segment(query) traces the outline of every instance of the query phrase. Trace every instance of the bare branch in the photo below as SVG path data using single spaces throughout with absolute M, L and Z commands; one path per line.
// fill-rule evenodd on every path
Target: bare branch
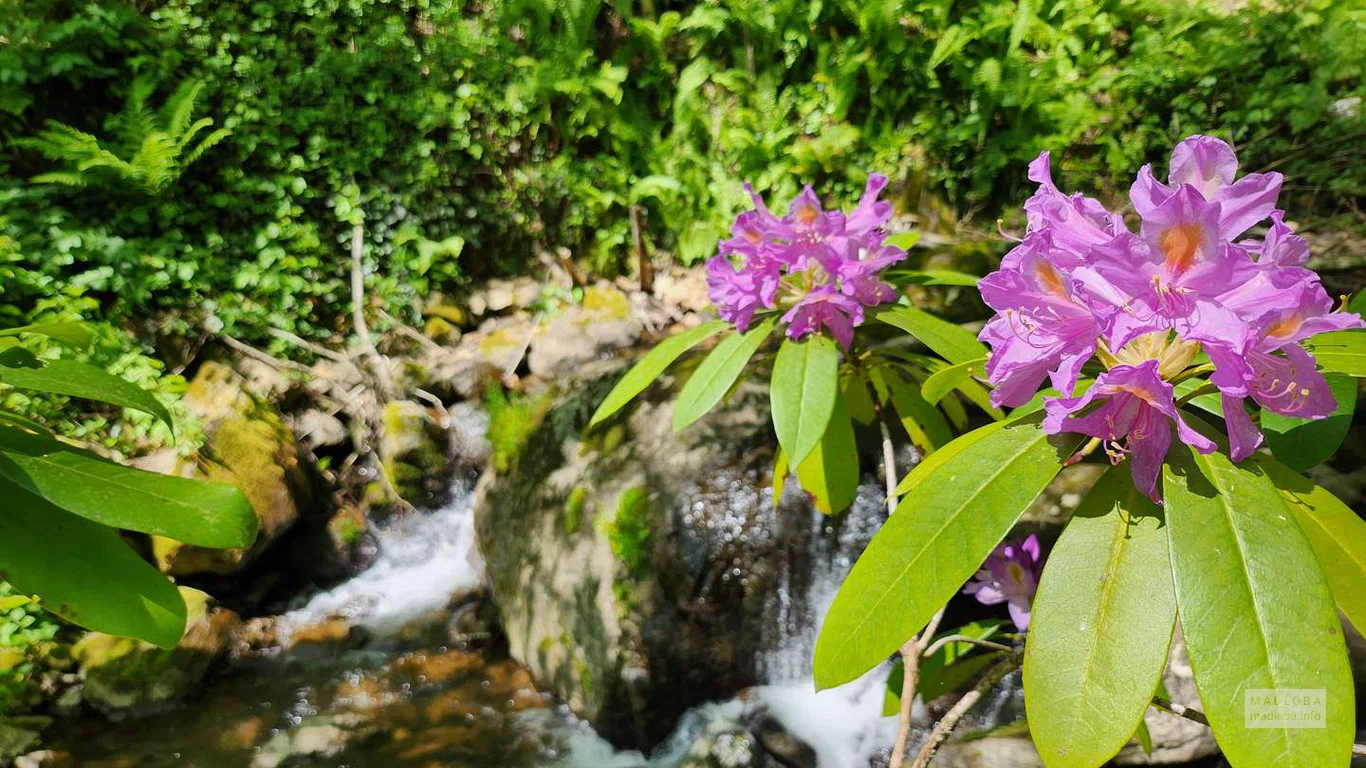
M 1018 654 L 1013 654 L 1010 658 L 991 668 L 979 681 L 973 690 L 964 695 L 935 726 L 913 763 L 911 768 L 925 768 L 965 715 L 1006 675 L 1018 667 L 1020 662 Z
M 959 634 L 944 637 L 936 641 L 923 651 L 923 656 L 927 657 L 932 655 L 946 645 L 955 642 L 962 642 L 997 651 L 1010 652 L 1014 650 L 1012 647 L 990 641 Z

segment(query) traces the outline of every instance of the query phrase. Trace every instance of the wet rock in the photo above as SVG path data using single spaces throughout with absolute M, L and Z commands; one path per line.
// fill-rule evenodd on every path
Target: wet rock
M 133 712 L 148 711 L 183 698 L 201 681 L 214 661 L 227 650 L 230 636 L 240 620 L 234 612 L 217 606 L 207 594 L 182 586 L 180 591 L 187 608 L 187 628 L 178 646 L 173 649 L 162 649 L 141 640 L 89 632 L 73 648 L 73 655 L 80 665 L 80 673 L 84 683 L 83 696 L 86 703 L 105 712 Z
M 315 470 L 300 454 L 293 434 L 270 405 L 247 390 L 244 379 L 225 366 L 210 361 L 203 365 L 186 392 L 184 403 L 199 420 L 207 441 L 197 456 L 179 463 L 174 473 L 237 485 L 249 499 L 258 517 L 260 533 L 254 546 L 235 549 L 208 549 L 154 536 L 153 553 L 161 570 L 176 577 L 203 574 L 239 574 L 303 515 L 316 515 L 324 507 Z
M 434 503 L 448 482 L 450 462 L 447 451 L 445 430 L 439 420 L 423 405 L 410 401 L 391 401 L 384 406 L 381 422 L 382 432 L 379 441 L 379 453 L 383 466 L 399 495 L 410 502 L 428 504 Z
M 1031 741 L 1026 738 L 1006 737 L 988 737 L 967 741 L 950 743 L 942 747 L 930 763 L 931 768 L 1043 768 L 1043 763 Z
M 626 295 L 609 284 L 601 283 L 585 290 L 582 304 L 564 307 L 546 317 L 532 339 L 527 362 L 532 374 L 546 379 L 561 378 L 607 351 L 621 348 L 633 344 L 642 328 Z
M 306 719 L 294 727 L 275 735 L 263 745 L 252 761 L 251 768 L 280 768 L 309 765 L 314 761 L 334 757 L 342 753 L 350 744 L 377 736 L 379 732 L 378 726 L 369 722 L 362 716 L 348 713 L 329 717 L 314 717 Z
M 351 438 L 346 427 L 338 417 L 318 409 L 308 409 L 293 419 L 293 429 L 301 442 L 314 449 L 341 445 Z
M 763 714 L 750 726 L 750 730 L 768 755 L 785 768 L 819 768 L 817 755 L 814 749 L 789 731 L 770 715 Z
M 0 762 L 11 760 L 25 753 L 38 743 L 42 731 L 52 723 L 50 718 L 38 716 L 26 716 L 22 717 L 0 717 Z
M 802 574 L 817 516 L 793 483 L 780 511 L 775 511 L 770 486 L 772 447 L 763 392 L 747 389 L 737 394 L 731 407 L 717 411 L 680 435 L 671 431 L 668 393 L 648 394 L 640 405 L 597 429 L 584 432 L 589 417 L 614 380 L 593 382 L 551 408 L 503 471 L 485 474 L 477 488 L 476 523 L 478 539 L 511 653 L 537 680 L 616 744 L 648 751 L 663 738 L 686 709 L 703 701 L 724 699 L 757 682 L 779 588 L 790 573 Z

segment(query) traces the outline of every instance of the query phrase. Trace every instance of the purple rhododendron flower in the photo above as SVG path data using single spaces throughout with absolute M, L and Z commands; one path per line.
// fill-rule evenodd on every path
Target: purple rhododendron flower
M 1301 418 L 1323 418 L 1337 407 L 1330 387 L 1302 342 L 1320 332 L 1364 327 L 1359 315 L 1337 311 L 1316 274 L 1305 267 L 1310 250 L 1275 207 L 1282 180 L 1278 173 L 1238 175 L 1238 162 L 1231 145 L 1208 136 L 1191 136 L 1173 150 L 1166 184 L 1156 179 L 1150 166 L 1141 169 L 1129 195 L 1142 224 L 1137 234 L 1094 199 L 1062 193 L 1053 182 L 1047 152 L 1030 165 L 1029 176 L 1040 187 L 1025 205 L 1027 228 L 1024 238 L 980 284 L 983 300 L 997 312 L 979 335 L 993 350 L 986 369 L 996 405 L 1013 406 L 1029 401 L 1046 376 L 1063 397 L 1045 398 L 1046 432 L 1077 432 L 1103 440 L 1113 462 L 1129 459 L 1136 485 L 1156 501 L 1159 470 L 1175 434 L 1201 453 L 1215 450 L 1215 443 L 1189 427 L 1179 416 L 1171 382 L 1204 353 L 1215 368 L 1209 380 L 1221 393 L 1233 460 L 1245 460 L 1263 440 L 1247 406 Z M 1094 358 L 1105 369 L 1083 395 L 1072 397 L 1082 367 Z M 1264 221 L 1267 229 L 1261 239 L 1244 237 Z
M 1037 536 L 1031 534 L 1022 541 L 1009 541 L 999 544 L 970 582 L 964 587 L 963 592 L 974 597 L 985 605 L 1007 604 L 1009 614 L 1017 629 L 1024 632 L 1030 624 L 1032 602 L 1042 568 L 1040 548 Z
M 749 184 L 744 185 L 756 207 L 738 216 L 730 237 L 719 243 L 718 254 L 706 262 L 709 294 L 721 317 L 744 331 L 758 314 L 767 310 L 780 310 L 790 338 L 797 339 L 825 330 L 847 349 L 852 343 L 853 329 L 863 321 L 865 308 L 896 300 L 897 291 L 879 278 L 885 268 L 907 257 L 904 250 L 885 244 L 882 228 L 892 215 L 892 204 L 877 199 L 887 183 L 887 177 L 872 173 L 857 207 L 850 212 L 826 211 L 810 186 L 793 200 L 785 217 L 775 216 Z

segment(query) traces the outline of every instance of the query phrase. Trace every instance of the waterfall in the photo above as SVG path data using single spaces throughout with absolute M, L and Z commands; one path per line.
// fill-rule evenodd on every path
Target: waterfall
M 342 618 L 351 626 L 361 627 L 378 637 L 386 637 L 426 618 L 440 619 L 453 598 L 477 588 L 482 580 L 482 566 L 476 549 L 473 516 L 474 495 L 468 481 L 456 481 L 446 504 L 427 513 L 398 517 L 376 531 L 377 558 L 366 570 L 328 591 L 313 595 L 305 604 L 279 617 L 280 638 L 286 642 L 294 631 L 333 618 Z

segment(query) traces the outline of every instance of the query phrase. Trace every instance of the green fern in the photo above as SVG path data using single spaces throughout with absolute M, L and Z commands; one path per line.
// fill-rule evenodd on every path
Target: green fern
M 115 137 L 106 144 L 93 135 L 56 121 L 48 121 L 46 129 L 31 138 L 20 140 L 19 145 L 38 151 L 51 160 L 62 163 L 67 167 L 32 177 L 31 182 L 79 186 L 110 180 L 150 194 L 160 194 L 178 179 L 186 167 L 230 135 L 230 130 L 221 128 L 199 136 L 214 124 L 211 118 L 193 119 L 194 105 L 203 87 L 203 82 L 189 81 L 180 85 L 159 111 L 154 113 L 146 104 L 155 87 L 150 80 L 138 78 L 131 85 L 124 110 L 108 123 Z

